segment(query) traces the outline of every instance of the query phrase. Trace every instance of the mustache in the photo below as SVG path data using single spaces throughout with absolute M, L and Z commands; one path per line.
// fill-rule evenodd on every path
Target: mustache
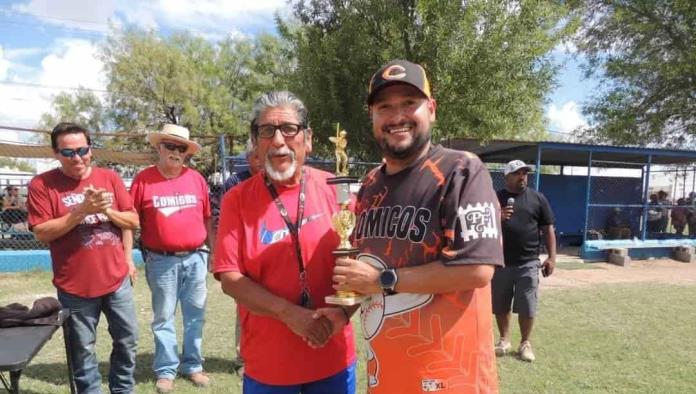
M 279 148 L 270 148 L 266 155 L 266 159 L 270 160 L 273 156 L 278 155 L 289 155 L 294 161 L 295 157 L 295 152 L 291 150 L 287 147 L 283 147 Z

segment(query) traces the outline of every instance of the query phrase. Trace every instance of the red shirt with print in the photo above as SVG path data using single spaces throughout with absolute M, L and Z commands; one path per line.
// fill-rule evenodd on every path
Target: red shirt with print
M 172 252 L 193 250 L 199 247 L 205 242 L 207 235 L 205 220 L 211 216 L 211 211 L 207 183 L 201 174 L 185 166 L 176 178 L 166 179 L 154 165 L 141 171 L 134 179 L 130 190 L 134 205 L 140 216 L 142 242 L 144 247 L 155 250 Z
M 98 297 L 115 291 L 121 284 L 127 274 L 128 270 L 123 249 L 121 229 L 111 222 L 106 215 L 100 213 L 86 216 L 80 224 L 64 235 L 49 243 L 54 276 L 53 283 L 59 289 L 67 293 L 87 298 Z M 119 175 L 110 170 L 92 167 L 90 176 L 82 181 L 67 176 L 58 168 L 36 176 L 29 184 L 27 205 L 30 228 L 50 220 L 62 217 L 66 215 L 84 201 L 84 189 L 89 186 L 105 189 L 113 194 L 113 208 L 119 211 L 128 211 L 133 209 L 132 201 Z
M 298 304 L 301 296 L 298 262 L 292 238 L 266 186 L 262 175 L 256 175 L 232 189 L 223 197 L 213 272 L 217 275 L 224 272 L 240 272 L 273 294 Z M 239 314 L 242 327 L 241 350 L 245 365 L 245 374 L 262 383 L 272 385 L 291 385 L 311 382 L 329 377 L 348 367 L 356 359 L 352 327 L 348 325 L 322 348 L 312 349 L 282 322 L 273 318 L 252 313 L 245 306 L 239 305 Z M 335 188 L 325 183 L 330 174 L 305 166 L 305 206 L 299 234 L 302 254 L 312 301 L 315 308 L 326 307 L 324 297 L 333 294 L 332 276 L 335 259 L 331 253 L 338 246 L 339 238 L 332 226 L 332 215 L 338 211 Z M 299 185 L 292 187 L 277 186 L 277 192 L 292 222 L 296 223 L 299 191 Z

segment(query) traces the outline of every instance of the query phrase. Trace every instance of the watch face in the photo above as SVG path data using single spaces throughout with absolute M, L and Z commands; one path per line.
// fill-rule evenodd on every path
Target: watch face
M 380 275 L 380 284 L 382 288 L 393 288 L 395 284 L 396 280 L 396 275 L 393 270 L 384 270 Z

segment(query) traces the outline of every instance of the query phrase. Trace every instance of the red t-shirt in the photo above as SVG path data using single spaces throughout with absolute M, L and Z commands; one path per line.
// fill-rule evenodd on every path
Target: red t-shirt
M 193 250 L 199 247 L 206 241 L 207 231 L 204 220 L 210 217 L 211 213 L 207 182 L 196 170 L 184 167 L 178 177 L 170 179 L 163 177 L 156 166 L 151 166 L 138 173 L 134 179 L 130 190 L 134 205 L 140 216 L 141 229 L 141 239 L 144 247 L 155 250 L 172 252 Z
M 301 294 L 298 263 L 292 238 L 265 184 L 263 176 L 257 175 L 231 189 L 223 198 L 213 271 L 216 275 L 223 272 L 240 272 L 272 293 L 297 304 Z M 331 376 L 348 367 L 355 359 L 354 339 L 351 325 L 346 326 L 342 332 L 331 338 L 328 344 L 320 349 L 311 349 L 281 321 L 252 313 L 241 304 L 239 310 L 242 328 L 241 348 L 247 375 L 265 384 L 278 385 L 299 384 L 318 380 Z M 331 253 L 338 245 L 339 239 L 332 227 L 331 217 L 338 210 L 335 188 L 327 185 L 326 180 L 331 174 L 306 167 L 305 180 L 306 201 L 300 233 L 300 242 L 313 304 L 317 308 L 326 306 L 323 297 L 333 294 L 332 275 L 335 260 Z M 276 188 L 292 222 L 296 221 L 299 187 L 281 187 Z
M 67 293 L 87 298 L 97 297 L 113 292 L 120 286 L 128 271 L 123 249 L 121 229 L 114 225 L 105 214 L 94 214 L 88 216 L 77 226 L 63 236 L 49 243 L 54 275 L 53 283 L 58 288 Z M 29 184 L 27 205 L 29 226 L 32 227 L 66 215 L 84 201 L 84 188 L 90 185 L 112 192 L 114 196 L 113 208 L 119 211 L 128 211 L 133 209 L 132 201 L 120 177 L 113 171 L 92 166 L 92 172 L 87 179 L 79 180 L 66 176 L 59 168 L 35 176 Z

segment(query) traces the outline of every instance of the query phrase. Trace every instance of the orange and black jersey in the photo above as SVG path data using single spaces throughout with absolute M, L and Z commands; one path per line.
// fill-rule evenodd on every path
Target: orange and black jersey
M 360 250 L 359 259 L 380 268 L 424 265 L 439 259 L 448 265 L 469 264 L 503 265 L 499 211 L 499 206 L 488 171 L 478 157 L 470 153 L 446 149 L 440 146 L 433 146 L 425 156 L 397 174 L 387 175 L 383 166 L 373 170 L 364 178 L 356 207 L 357 223 L 353 233 L 354 243 Z M 497 392 L 497 377 L 492 340 L 490 286 L 482 288 L 442 294 L 415 294 L 375 295 L 361 305 L 363 332 L 368 342 L 368 393 L 486 393 Z
M 358 196 L 356 211 L 358 219 L 353 235 L 355 241 L 364 253 L 372 251 L 386 257 L 389 266 L 398 267 L 423 264 L 440 258 L 448 264 L 483 263 L 497 265 L 502 264 L 501 241 L 498 200 L 494 191 L 489 173 L 479 158 L 471 153 L 446 149 L 438 145 L 431 148 L 427 155 L 400 172 L 392 175 L 386 175 L 383 165 L 371 171 L 365 178 Z

